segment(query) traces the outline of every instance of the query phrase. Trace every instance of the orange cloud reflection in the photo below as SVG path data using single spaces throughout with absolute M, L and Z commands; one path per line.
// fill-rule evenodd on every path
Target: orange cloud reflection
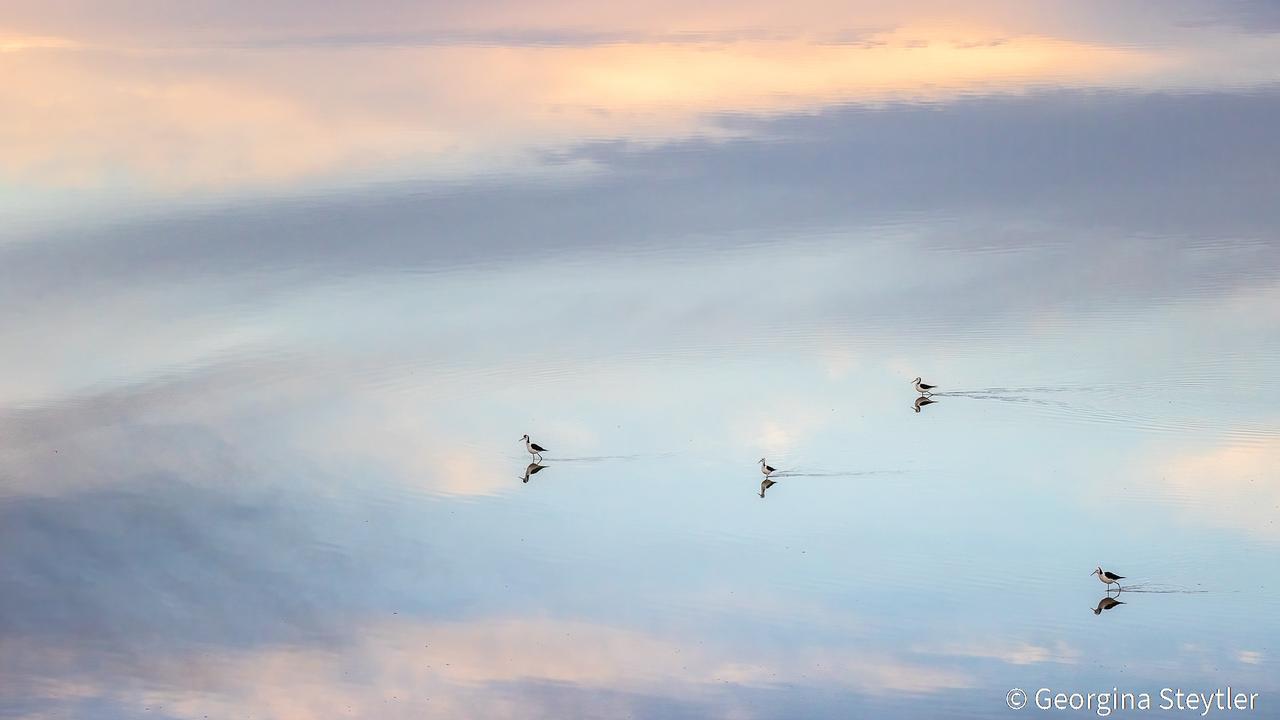
M 38 187 L 108 185 L 148 192 L 295 183 L 309 178 L 469 173 L 532 166 L 531 152 L 599 137 L 645 140 L 722 133 L 713 118 L 723 114 L 804 112 L 839 103 L 942 99 L 968 93 L 1014 92 L 1041 85 L 1103 86 L 1134 81 L 1161 68 L 1163 60 L 1147 52 L 1033 35 L 1006 37 L 995 30 L 905 26 L 848 45 L 792 40 L 530 46 L 314 47 L 276 49 L 124 50 L 91 47 L 56 38 L 10 38 L 0 42 L 9 51 L 0 55 L 0 103 L 11 110 L 0 117 L 0 181 Z

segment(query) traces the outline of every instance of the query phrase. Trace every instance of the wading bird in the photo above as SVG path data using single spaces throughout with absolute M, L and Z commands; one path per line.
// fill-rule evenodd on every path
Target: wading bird
M 546 451 L 547 449 L 542 447 L 535 443 L 532 443 L 529 434 L 524 434 L 521 439 L 524 443 L 528 452 L 537 461 L 541 461 L 541 453 Z
M 923 383 L 921 377 L 918 377 L 913 380 L 915 389 L 922 395 L 931 395 L 934 388 L 935 390 L 937 386 Z
M 759 462 L 761 466 L 761 471 L 766 478 L 776 471 L 776 468 L 767 465 L 765 458 L 761 458 Z
M 1108 592 L 1112 584 L 1116 585 L 1118 593 L 1122 589 L 1118 581 L 1125 578 L 1108 571 L 1104 571 L 1099 565 L 1091 575 L 1097 575 L 1099 580 L 1107 586 Z

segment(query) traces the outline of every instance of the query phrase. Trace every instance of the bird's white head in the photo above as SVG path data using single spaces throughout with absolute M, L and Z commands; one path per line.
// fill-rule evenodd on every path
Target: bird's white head
M 1102 570 L 1100 566 L 1099 565 L 1092 573 L 1091 571 L 1091 575 L 1101 575 L 1103 571 Z
M 530 439 L 529 435 L 525 434 L 520 438 L 519 442 L 520 441 L 527 441 Z
M 916 383 L 921 382 L 922 378 L 918 376 L 911 381 L 914 383 Z
M 759 461 L 761 465 L 766 463 L 766 459 L 762 457 Z

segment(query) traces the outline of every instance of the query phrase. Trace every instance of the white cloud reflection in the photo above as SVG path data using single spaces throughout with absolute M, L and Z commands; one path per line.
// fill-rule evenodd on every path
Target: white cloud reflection
M 579 707 L 576 715 L 594 717 L 648 711 L 664 702 L 737 708 L 742 717 L 757 717 L 748 704 L 732 699 L 731 692 L 753 687 L 763 692 L 798 686 L 820 687 L 832 691 L 904 698 L 972 687 L 975 678 L 951 663 L 899 657 L 892 653 L 790 646 L 768 655 L 714 642 L 697 642 L 589 622 L 530 617 L 497 617 L 464 622 L 381 621 L 358 629 L 356 645 L 343 648 L 270 647 L 243 651 L 224 649 L 189 655 L 147 656 L 131 659 L 125 669 L 141 683 L 128 690 L 95 673 L 84 674 L 82 653 L 5 643 L 4 662 L 67 679 L 30 685 L 31 675 L 17 675 L 23 695 L 34 694 L 54 708 L 69 708 L 88 699 L 135 711 L 146 709 L 166 717 L 196 718 L 251 714 L 283 720 L 316 720 L 334 717 L 561 717 L 565 703 Z
M 1182 445 L 1176 448 L 1165 448 L 1147 459 L 1148 465 L 1156 469 L 1159 478 L 1148 476 L 1148 482 L 1162 494 L 1165 500 L 1178 509 L 1185 522 L 1242 531 L 1259 538 L 1274 541 L 1280 540 L 1280 524 L 1277 519 L 1280 508 L 1280 482 L 1274 469 L 1280 466 L 1280 440 L 1273 437 L 1247 442 L 1227 440 L 1217 447 L 1194 449 Z

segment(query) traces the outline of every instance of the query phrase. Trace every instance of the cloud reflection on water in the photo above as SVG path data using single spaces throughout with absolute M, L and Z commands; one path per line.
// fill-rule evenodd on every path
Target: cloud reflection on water
M 1217 680 L 1275 692 L 1275 523 L 1277 315 L 1277 38 L 1264 3 L 995 3 L 892 6 L 754 3 L 585 8 L 566 4 L 274 3 L 66 3 L 6 7 L 0 129 L 0 213 L 19 222 L 0 244 L 0 715 L 363 717 L 987 716 L 1005 689 L 1033 677 L 1062 687 Z M 1096 583 L 1082 577 L 1098 561 L 1167 588 L 1214 582 L 1212 591 L 1154 593 L 1108 617 L 1108 651 L 1094 654 Z M 521 483 L 523 432 L 550 446 L 548 482 Z M 907 411 L 914 375 L 938 381 L 954 398 L 918 416 Z M 761 454 L 795 478 L 756 498 Z
M 473 176 L 536 169 L 539 154 L 599 138 L 659 142 L 688 137 L 741 135 L 720 121 L 725 117 L 809 113 L 845 103 L 936 102 L 992 93 L 1022 93 L 1044 87 L 1173 91 L 1260 86 L 1280 79 L 1264 69 L 1280 56 L 1280 44 L 1270 35 L 1233 34 L 1220 25 L 1163 28 L 1171 42 L 1132 43 L 1046 15 L 1019 21 L 997 6 L 985 22 L 980 8 L 964 22 L 933 11 L 891 13 L 877 24 L 865 15 L 851 38 L 831 38 L 831 20 L 821 8 L 810 16 L 797 15 L 784 31 L 759 37 L 743 31 L 654 37 L 625 23 L 620 30 L 596 29 L 610 39 L 524 43 L 499 29 L 492 40 L 448 42 L 403 43 L 403 35 L 361 42 L 323 41 L 226 47 L 177 24 L 138 39 L 96 38 L 94 26 L 73 28 L 71 37 L 9 33 L 0 60 L 14 80 L 2 90 L 14 111 L 0 121 L 0 176 L 9 183 L 39 187 L 107 188 L 125 195 L 169 197 L 194 190 L 257 190 L 334 179 Z M 499 27 L 490 19 L 460 25 L 461 37 Z M 243 37 L 253 26 L 221 29 L 225 38 Z M 734 23 L 734 13 L 722 9 L 717 20 Z M 835 27 L 856 17 L 844 10 Z

